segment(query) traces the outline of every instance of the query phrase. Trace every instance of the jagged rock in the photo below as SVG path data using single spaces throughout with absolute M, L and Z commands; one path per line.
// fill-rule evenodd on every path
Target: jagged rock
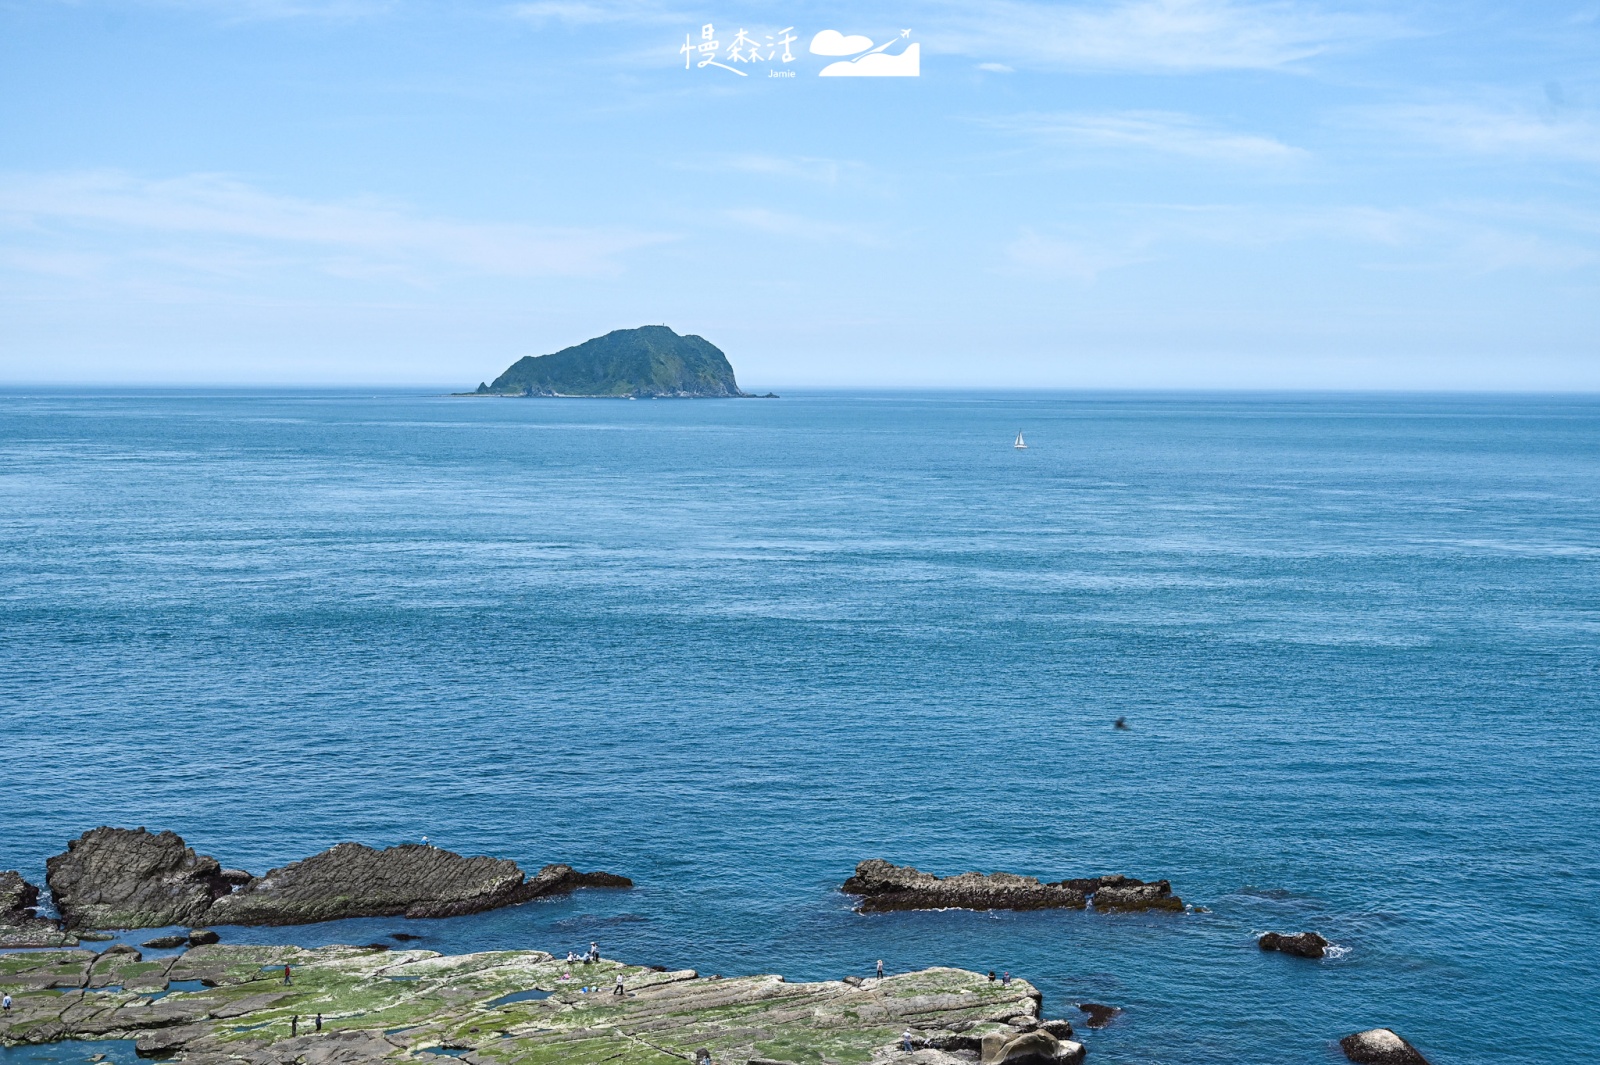
M 142 943 L 141 946 L 151 949 L 170 949 L 184 947 L 188 942 L 188 936 L 180 934 L 174 934 L 156 937 Z
M 25 880 L 18 871 L 0 871 L 0 919 L 7 919 L 14 915 L 29 916 L 28 912 L 37 905 L 40 893 L 38 888 Z
M 67 929 L 135 928 L 198 923 L 214 901 L 231 890 L 214 858 L 198 855 L 170 830 L 154 835 L 142 828 L 136 830 L 102 827 L 91 830 L 68 844 L 68 851 L 47 860 L 47 883 Z
M 858 908 L 863 912 L 885 912 L 899 910 L 954 908 L 980 910 L 1001 909 L 1084 908 L 1087 900 L 1083 892 L 1061 884 L 1043 884 L 1036 878 L 1005 873 L 985 874 L 971 872 L 944 878 L 906 866 L 900 868 L 880 858 L 858 863 L 855 874 L 841 887 L 845 893 L 862 896 Z
M 256 877 L 230 895 L 218 899 L 209 910 L 208 924 L 284 925 L 366 916 L 446 917 L 480 912 L 579 887 L 596 874 L 581 874 L 567 865 L 547 865 L 529 879 L 513 861 L 483 857 L 468 857 L 427 845 L 405 844 L 379 850 L 356 843 L 341 843 L 316 855 Z
M 1340 1040 L 1340 1046 L 1347 1058 L 1358 1065 L 1429 1065 L 1426 1058 L 1404 1039 L 1390 1029 L 1379 1028 L 1349 1035 Z
M 1039 1028 L 1062 1040 L 1070 1040 L 1075 1033 L 1070 1021 L 1063 1019 L 1052 1019 L 1040 1023 Z
M 1076 1065 L 1084 1060 L 1086 1050 L 1080 1043 L 1060 1040 L 1043 1029 L 1014 1035 L 998 1032 L 986 1034 L 981 1040 L 980 1061 L 984 1065 Z
M 1304 958 L 1317 959 L 1323 958 L 1330 943 L 1321 936 L 1313 932 L 1286 934 L 1267 932 L 1259 937 L 1258 946 L 1263 951 L 1277 951 Z
M 187 942 L 190 947 L 214 944 L 220 941 L 220 937 L 217 932 L 207 929 L 192 929 L 189 934 Z
M 1168 880 L 1150 883 L 1119 875 L 1042 882 L 1037 878 L 1005 873 L 984 874 L 975 872 L 944 878 L 906 866 L 897 866 L 878 858 L 858 863 L 855 874 L 842 885 L 843 892 L 862 897 L 857 907 L 862 913 L 928 909 L 959 908 L 978 910 L 1005 909 L 1084 908 L 1092 897 L 1097 911 L 1140 910 L 1184 910 L 1183 900 L 1172 895 Z
M 1122 1008 L 1099 1003 L 1087 1002 L 1077 1004 L 1077 1008 L 1087 1016 L 1086 1026 L 1091 1029 L 1101 1029 L 1107 1027 L 1116 1016 L 1122 1012 Z
M 0 948 L 21 948 L 73 946 L 77 944 L 77 938 L 63 930 L 58 921 L 37 916 L 35 912 L 40 893 L 38 887 L 28 882 L 17 871 L 2 871 L 0 875 Z
M 601 871 L 596 871 L 587 873 L 576 873 L 576 880 L 573 886 L 591 888 L 625 889 L 634 887 L 634 882 L 628 877 Z
M 234 886 L 241 886 L 253 878 L 252 874 L 242 869 L 224 868 L 219 871 L 219 876 L 225 881 Z
M 1113 884 L 1110 877 L 1092 895 L 1096 911 L 1104 912 L 1158 910 L 1180 912 L 1184 909 L 1184 901 L 1171 893 L 1170 882 L 1163 880 L 1148 883 L 1126 878 L 1117 878 L 1119 882 Z

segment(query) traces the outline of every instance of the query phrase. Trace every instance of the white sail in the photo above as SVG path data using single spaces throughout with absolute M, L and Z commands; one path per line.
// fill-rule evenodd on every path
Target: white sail
M 1026 449 L 1027 446 L 1024 440 L 1023 433 L 1019 430 L 1014 444 L 1014 448 L 1021 449 Z

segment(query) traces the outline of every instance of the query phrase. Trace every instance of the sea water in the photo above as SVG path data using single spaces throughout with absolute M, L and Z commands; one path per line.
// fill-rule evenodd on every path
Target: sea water
M 1369 1026 L 1393 1026 L 1440 1065 L 1596 1059 L 1600 856 L 1600 399 L 1544 397 L 1069 394 L 797 394 L 766 401 L 477 400 L 397 392 L 9 391 L 0 396 L 0 864 L 42 882 L 44 859 L 99 823 L 176 830 L 200 851 L 257 873 L 341 841 L 429 841 L 460 852 L 623 872 L 639 884 L 442 921 L 365 920 L 289 929 L 223 929 L 226 942 L 365 943 L 406 931 L 431 950 L 600 948 L 630 962 L 811 979 L 947 964 L 1025 977 L 1055 1017 L 1090 999 L 1125 1009 L 1109 1028 L 1085 1034 L 1092 1062 L 1197 1065 L 1341 1061 L 1333 1040 Z M 934 871 L 1161 877 L 1206 913 L 1115 916 L 1076 912 L 855 914 L 837 886 L 871 856 Z M 1257 933 L 1305 929 L 1331 938 L 1337 955 L 1316 963 L 1257 950 Z

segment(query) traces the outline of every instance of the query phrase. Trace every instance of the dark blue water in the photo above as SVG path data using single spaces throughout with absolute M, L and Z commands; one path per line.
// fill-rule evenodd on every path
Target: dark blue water
M 1336 1061 L 1339 1035 L 1393 1025 L 1439 1063 L 1585 1061 L 1599 1041 L 1600 852 L 1600 400 L 1589 398 L 1017 395 L 801 395 L 774 402 L 511 401 L 402 395 L 10 392 L 0 397 L 0 864 L 37 876 L 69 837 L 100 823 L 173 828 L 204 852 L 257 872 L 348 838 L 379 845 L 422 838 L 461 851 L 624 872 L 640 883 L 632 893 L 593 892 L 450 922 L 361 921 L 302 929 L 224 931 L 228 940 L 365 941 L 408 930 L 433 949 L 586 947 L 643 963 L 813 978 L 941 963 L 1008 970 L 1038 983 L 1056 1016 L 1083 998 L 1125 1007 L 1112 1027 L 1087 1035 L 1093 1061 L 1195 1065 Z M 1109 871 L 1164 878 L 1210 914 L 1118 918 L 1080 913 L 855 915 L 835 889 L 860 859 L 876 855 L 943 873 L 1001 868 L 1053 878 Z M 1258 952 L 1257 931 L 1317 929 L 1348 950 L 1320 964 Z

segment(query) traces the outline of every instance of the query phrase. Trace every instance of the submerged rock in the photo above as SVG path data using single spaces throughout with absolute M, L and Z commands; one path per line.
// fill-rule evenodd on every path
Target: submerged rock
M 1088 1002 L 1077 1004 L 1077 1008 L 1087 1016 L 1086 1027 L 1093 1029 L 1103 1029 L 1118 1015 L 1122 1012 L 1122 1008 L 1099 1003 Z
M 1429 1065 L 1426 1058 L 1404 1039 L 1390 1029 L 1378 1028 L 1343 1037 L 1339 1044 L 1348 1059 L 1358 1065 Z
M 208 924 L 287 925 L 366 916 L 446 917 L 480 912 L 587 885 L 590 877 L 624 880 L 605 874 L 583 874 L 565 865 L 547 865 L 529 879 L 514 861 L 484 857 L 467 857 L 424 844 L 404 844 L 379 850 L 356 843 L 341 843 L 321 853 L 253 878 L 232 894 L 218 899 L 209 909 Z
M 68 843 L 68 851 L 47 860 L 47 882 L 65 925 L 71 929 L 141 928 L 200 923 L 214 900 L 232 890 L 214 858 L 198 855 L 170 830 L 155 835 L 142 828 L 134 830 L 101 826 Z
M 1096 911 L 1139 910 L 1184 910 L 1183 900 L 1171 894 L 1170 883 L 1164 880 L 1150 883 L 1118 875 L 1042 882 L 1037 878 L 1006 873 L 985 874 L 973 872 L 942 878 L 909 866 L 896 866 L 879 858 L 858 863 L 855 874 L 842 885 L 843 892 L 862 897 L 857 907 L 862 913 L 949 908 L 980 910 L 1066 908 L 1083 909 L 1092 898 Z
M 0 871 L 0 948 L 42 948 L 77 945 L 78 939 L 62 929 L 60 923 L 52 919 L 37 916 L 35 911 L 40 895 L 39 888 L 25 880 L 18 871 Z
M 1305 932 L 1290 934 L 1267 932 L 1258 938 L 1258 946 L 1263 951 L 1276 951 L 1304 958 L 1317 959 L 1323 958 L 1330 943 L 1321 936 L 1313 932 Z

